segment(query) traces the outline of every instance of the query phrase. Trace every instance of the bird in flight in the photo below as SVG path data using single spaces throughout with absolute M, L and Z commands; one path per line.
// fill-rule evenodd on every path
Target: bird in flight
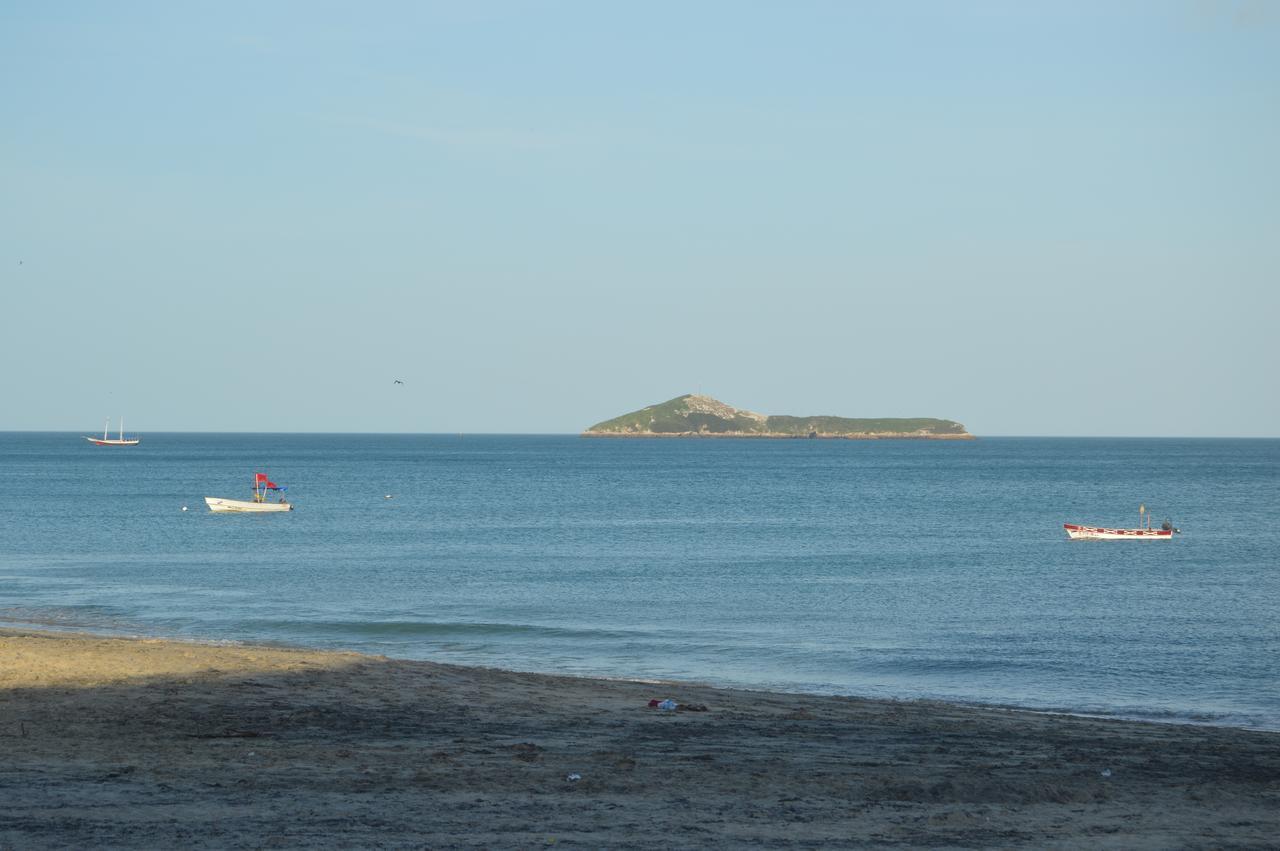
M 404 383 L 403 381 L 399 379 L 395 379 L 394 381 L 393 379 L 393 384 L 403 385 Z

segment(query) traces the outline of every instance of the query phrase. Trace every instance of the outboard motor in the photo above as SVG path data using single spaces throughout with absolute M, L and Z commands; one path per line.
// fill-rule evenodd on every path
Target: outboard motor
M 1165 531 L 1171 531 L 1176 534 L 1180 534 L 1180 530 L 1174 527 L 1170 521 L 1166 519 L 1161 525 L 1161 529 Z

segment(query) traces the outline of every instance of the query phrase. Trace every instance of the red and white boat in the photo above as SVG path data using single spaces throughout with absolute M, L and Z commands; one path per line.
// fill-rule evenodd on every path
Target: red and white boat
M 1064 523 L 1064 528 L 1071 539 L 1092 540 L 1170 540 L 1176 530 L 1159 528 L 1153 529 L 1147 528 L 1125 529 L 1086 526 L 1074 524 Z
M 287 487 L 276 485 L 265 473 L 255 473 L 255 481 L 252 500 L 242 500 L 208 497 L 204 498 L 210 510 L 216 512 L 233 512 L 256 513 L 293 511 L 293 505 L 289 503 L 283 494 Z M 278 502 L 268 502 L 268 491 L 273 491 L 279 494 Z
M 124 435 L 123 424 L 123 417 L 121 417 L 120 426 L 120 435 L 118 439 L 108 437 L 109 417 L 104 425 L 104 433 L 101 439 L 94 436 L 85 436 L 85 439 L 92 444 L 102 446 L 135 446 L 139 444 L 141 439 L 140 437 L 126 439 Z
M 1144 504 L 1139 506 L 1140 521 L 1139 527 L 1130 529 L 1118 528 L 1097 527 L 1066 523 L 1062 524 L 1070 539 L 1077 540 L 1171 540 L 1174 534 L 1180 532 L 1166 519 L 1159 528 L 1151 528 L 1150 513 L 1146 511 Z M 1146 519 L 1145 528 L 1143 524 L 1144 514 Z

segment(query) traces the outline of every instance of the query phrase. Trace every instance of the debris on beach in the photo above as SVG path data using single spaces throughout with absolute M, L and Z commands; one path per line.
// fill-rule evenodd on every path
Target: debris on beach
M 675 710 L 682 711 L 705 712 L 709 710 L 705 704 L 680 704 L 668 698 L 660 701 L 654 698 L 648 702 L 648 707 L 666 711 L 671 711 Z

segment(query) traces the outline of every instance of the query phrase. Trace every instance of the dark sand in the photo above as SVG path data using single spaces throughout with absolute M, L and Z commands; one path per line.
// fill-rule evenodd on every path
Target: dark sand
M 1280 733 L 1074 718 L 923 702 L 888 702 L 530 675 L 345 654 L 111 638 L 0 629 L 0 848 L 209 847 L 282 848 L 603 847 L 781 847 L 1274 848 L 1280 845 Z M 652 698 L 707 705 L 706 713 L 649 709 Z

